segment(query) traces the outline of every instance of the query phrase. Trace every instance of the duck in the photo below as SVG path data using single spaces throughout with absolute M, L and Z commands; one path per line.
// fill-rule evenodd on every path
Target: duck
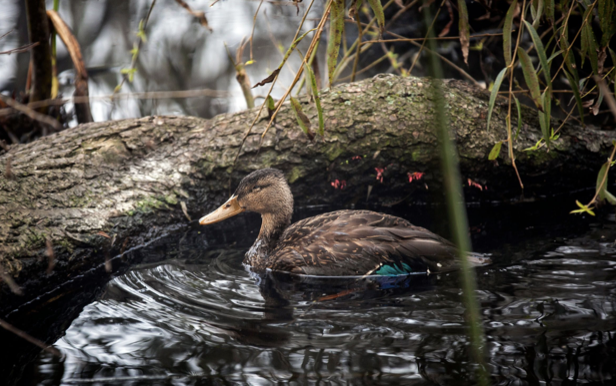
M 283 172 L 273 168 L 265 168 L 252 172 L 243 178 L 232 196 L 222 205 L 199 220 L 200 226 L 213 224 L 247 211 L 260 213 L 262 221 L 258 237 L 245 255 L 243 263 L 254 273 L 263 273 L 268 270 L 293 274 L 317 276 L 334 276 L 407 275 L 413 273 L 439 273 L 457 269 L 457 249 L 451 242 L 422 227 L 413 225 L 403 218 L 368 210 L 338 210 L 303 219 L 292 224 L 294 198 Z M 467 255 L 472 265 L 481 265 L 489 263 L 489 258 L 473 253 Z

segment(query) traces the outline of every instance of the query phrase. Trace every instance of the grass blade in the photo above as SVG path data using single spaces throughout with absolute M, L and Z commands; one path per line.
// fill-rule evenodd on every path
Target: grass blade
M 584 124 L 584 110 L 579 89 L 578 84 L 573 77 L 568 71 L 564 70 L 563 70 L 569 82 L 571 88 L 574 94 L 574 95 L 580 116 L 580 120 L 582 121 L 582 124 Z
M 381 2 L 381 0 L 368 0 L 368 2 L 374 13 L 378 23 L 381 33 L 384 31 L 385 24 L 385 20 L 383 8 Z M 342 12 L 344 12 L 344 0 L 342 3 Z
M 505 63 L 508 68 L 511 64 L 512 58 L 511 41 L 512 43 L 512 23 L 514 14 L 518 5 L 517 0 L 514 0 L 510 6 L 505 19 L 503 30 L 503 47 Z
M 588 47 L 588 52 L 589 58 L 594 74 L 599 75 L 598 67 L 597 44 L 594 35 L 594 33 L 590 24 L 591 23 L 587 23 L 584 27 L 582 32 L 582 36 L 586 36 L 587 43 Z
M 535 46 L 535 49 L 539 57 L 547 87 L 551 90 L 551 82 L 550 69 L 549 65 L 543 44 L 540 38 L 535 29 L 531 24 L 524 20 L 525 25 L 529 31 L 532 39 Z
M 601 29 L 602 33 L 601 42 L 601 47 L 605 47 L 609 44 L 612 37 L 616 32 L 616 3 L 612 0 L 598 0 L 598 14 L 603 16 L 599 18 L 599 22 Z M 610 17 L 606 15 L 613 15 Z
M 534 13 L 533 16 L 533 21 L 532 25 L 536 28 L 540 25 L 539 24 L 541 18 L 543 14 L 544 4 L 544 0 L 543 0 L 532 1 L 531 6 L 531 13 L 533 13 L 532 10 L 534 10 L 533 2 L 534 4 L 535 2 L 537 6 Z
M 548 89 L 541 96 L 541 100 L 545 111 L 539 111 L 539 118 L 543 136 L 547 146 L 549 147 L 552 132 L 551 127 L 551 94 Z
M 539 87 L 539 83 L 537 75 L 533 66 L 530 58 L 523 48 L 519 47 L 517 52 L 520 59 L 525 80 L 528 86 L 533 100 L 535 104 L 539 110 L 543 111 L 543 106 L 541 102 L 541 95 Z
M 517 112 L 517 130 L 515 135 L 515 139 L 517 140 L 522 126 L 521 109 L 520 103 L 518 99 L 517 99 L 514 94 L 513 98 L 516 104 Z
M 318 116 L 318 128 L 317 133 L 322 136 L 324 136 L 324 119 L 323 110 L 321 104 L 315 75 L 311 67 L 305 62 L 305 70 L 308 75 L 312 92 L 315 102 L 317 110 Z
M 339 51 L 342 35 L 344 28 L 344 0 L 333 0 L 331 5 L 330 18 L 330 25 L 329 38 L 327 50 L 327 59 L 329 80 L 330 86 L 332 85 L 334 73 L 336 69 Z
M 314 139 L 314 135 L 311 130 L 311 125 L 309 119 L 303 111 L 301 105 L 297 99 L 290 97 L 291 105 L 296 117 L 298 123 L 303 132 L 312 140 Z
M 493 85 L 492 91 L 490 96 L 488 113 L 487 118 L 487 126 L 486 130 L 489 131 L 491 117 L 494 107 L 496 98 L 504 77 L 508 67 L 504 67 L 498 75 Z
M 469 43 L 470 37 L 470 33 L 468 17 L 468 13 L 466 5 L 465 0 L 458 0 L 459 20 L 459 30 L 461 49 L 464 57 L 464 61 L 468 66 Z
M 563 28 L 563 32 L 561 34 L 560 45 L 563 52 L 563 56 L 566 57 L 565 62 L 567 68 L 577 83 L 579 81 L 579 77 L 577 72 L 575 60 L 573 53 L 569 51 L 568 34 L 566 28 Z
M 555 1 L 553 0 L 546 0 L 545 9 L 545 13 L 546 17 L 551 23 L 553 26 L 555 19 L 554 17 L 555 13 Z

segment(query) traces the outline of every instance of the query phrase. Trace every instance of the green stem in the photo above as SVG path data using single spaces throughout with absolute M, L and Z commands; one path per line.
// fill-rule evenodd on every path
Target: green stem
M 478 384 L 482 386 L 488 385 L 489 380 L 485 365 L 484 352 L 484 335 L 481 323 L 478 303 L 475 296 L 476 288 L 474 272 L 471 268 L 467 256 L 470 246 L 466 213 L 464 206 L 463 193 L 461 188 L 462 184 L 459 172 L 457 156 L 457 150 L 451 138 L 448 112 L 446 108 L 446 102 L 441 82 L 443 75 L 441 64 L 435 54 L 437 47 L 434 39 L 428 39 L 430 63 L 429 68 L 433 79 L 430 83 L 434 102 L 434 122 L 436 127 L 447 204 L 449 221 L 454 241 L 459 250 L 460 271 L 463 293 L 463 299 L 466 309 L 465 315 L 469 330 L 472 359 L 477 365 Z M 430 7 L 426 6 L 424 10 L 425 25 L 429 25 L 432 18 L 430 14 Z M 427 37 L 432 38 L 434 34 L 431 28 Z

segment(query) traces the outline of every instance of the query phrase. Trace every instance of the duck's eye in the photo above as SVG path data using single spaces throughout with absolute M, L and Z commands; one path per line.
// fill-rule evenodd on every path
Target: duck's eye
M 261 186 L 255 186 L 252 190 L 253 193 L 259 192 L 262 188 Z

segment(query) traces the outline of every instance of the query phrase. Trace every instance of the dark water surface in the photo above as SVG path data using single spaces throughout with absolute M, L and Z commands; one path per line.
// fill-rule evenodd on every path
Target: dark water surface
M 140 251 L 144 263 L 109 281 L 103 293 L 85 307 L 53 346 L 66 355 L 62 360 L 43 352 L 26 368 L 18 384 L 270 384 L 290 382 L 296 384 L 473 384 L 473 371 L 467 362 L 468 341 L 464 327 L 464 313 L 456 274 L 405 277 L 396 283 L 377 283 L 353 280 L 310 282 L 264 280 L 259 286 L 241 264 L 243 254 L 257 235 L 259 218 L 248 214 L 217 227 L 192 229 Z M 487 339 L 488 364 L 493 384 L 514 385 L 616 384 L 615 304 L 616 300 L 616 228 L 612 217 L 595 223 L 566 214 L 565 206 L 545 210 L 538 204 L 504 209 L 476 209 L 469 212 L 475 250 L 492 253 L 494 264 L 477 270 L 478 292 Z M 389 211 L 434 229 L 440 226 L 429 221 L 431 209 L 416 209 Z M 314 214 L 314 210 L 300 213 L 298 217 Z

